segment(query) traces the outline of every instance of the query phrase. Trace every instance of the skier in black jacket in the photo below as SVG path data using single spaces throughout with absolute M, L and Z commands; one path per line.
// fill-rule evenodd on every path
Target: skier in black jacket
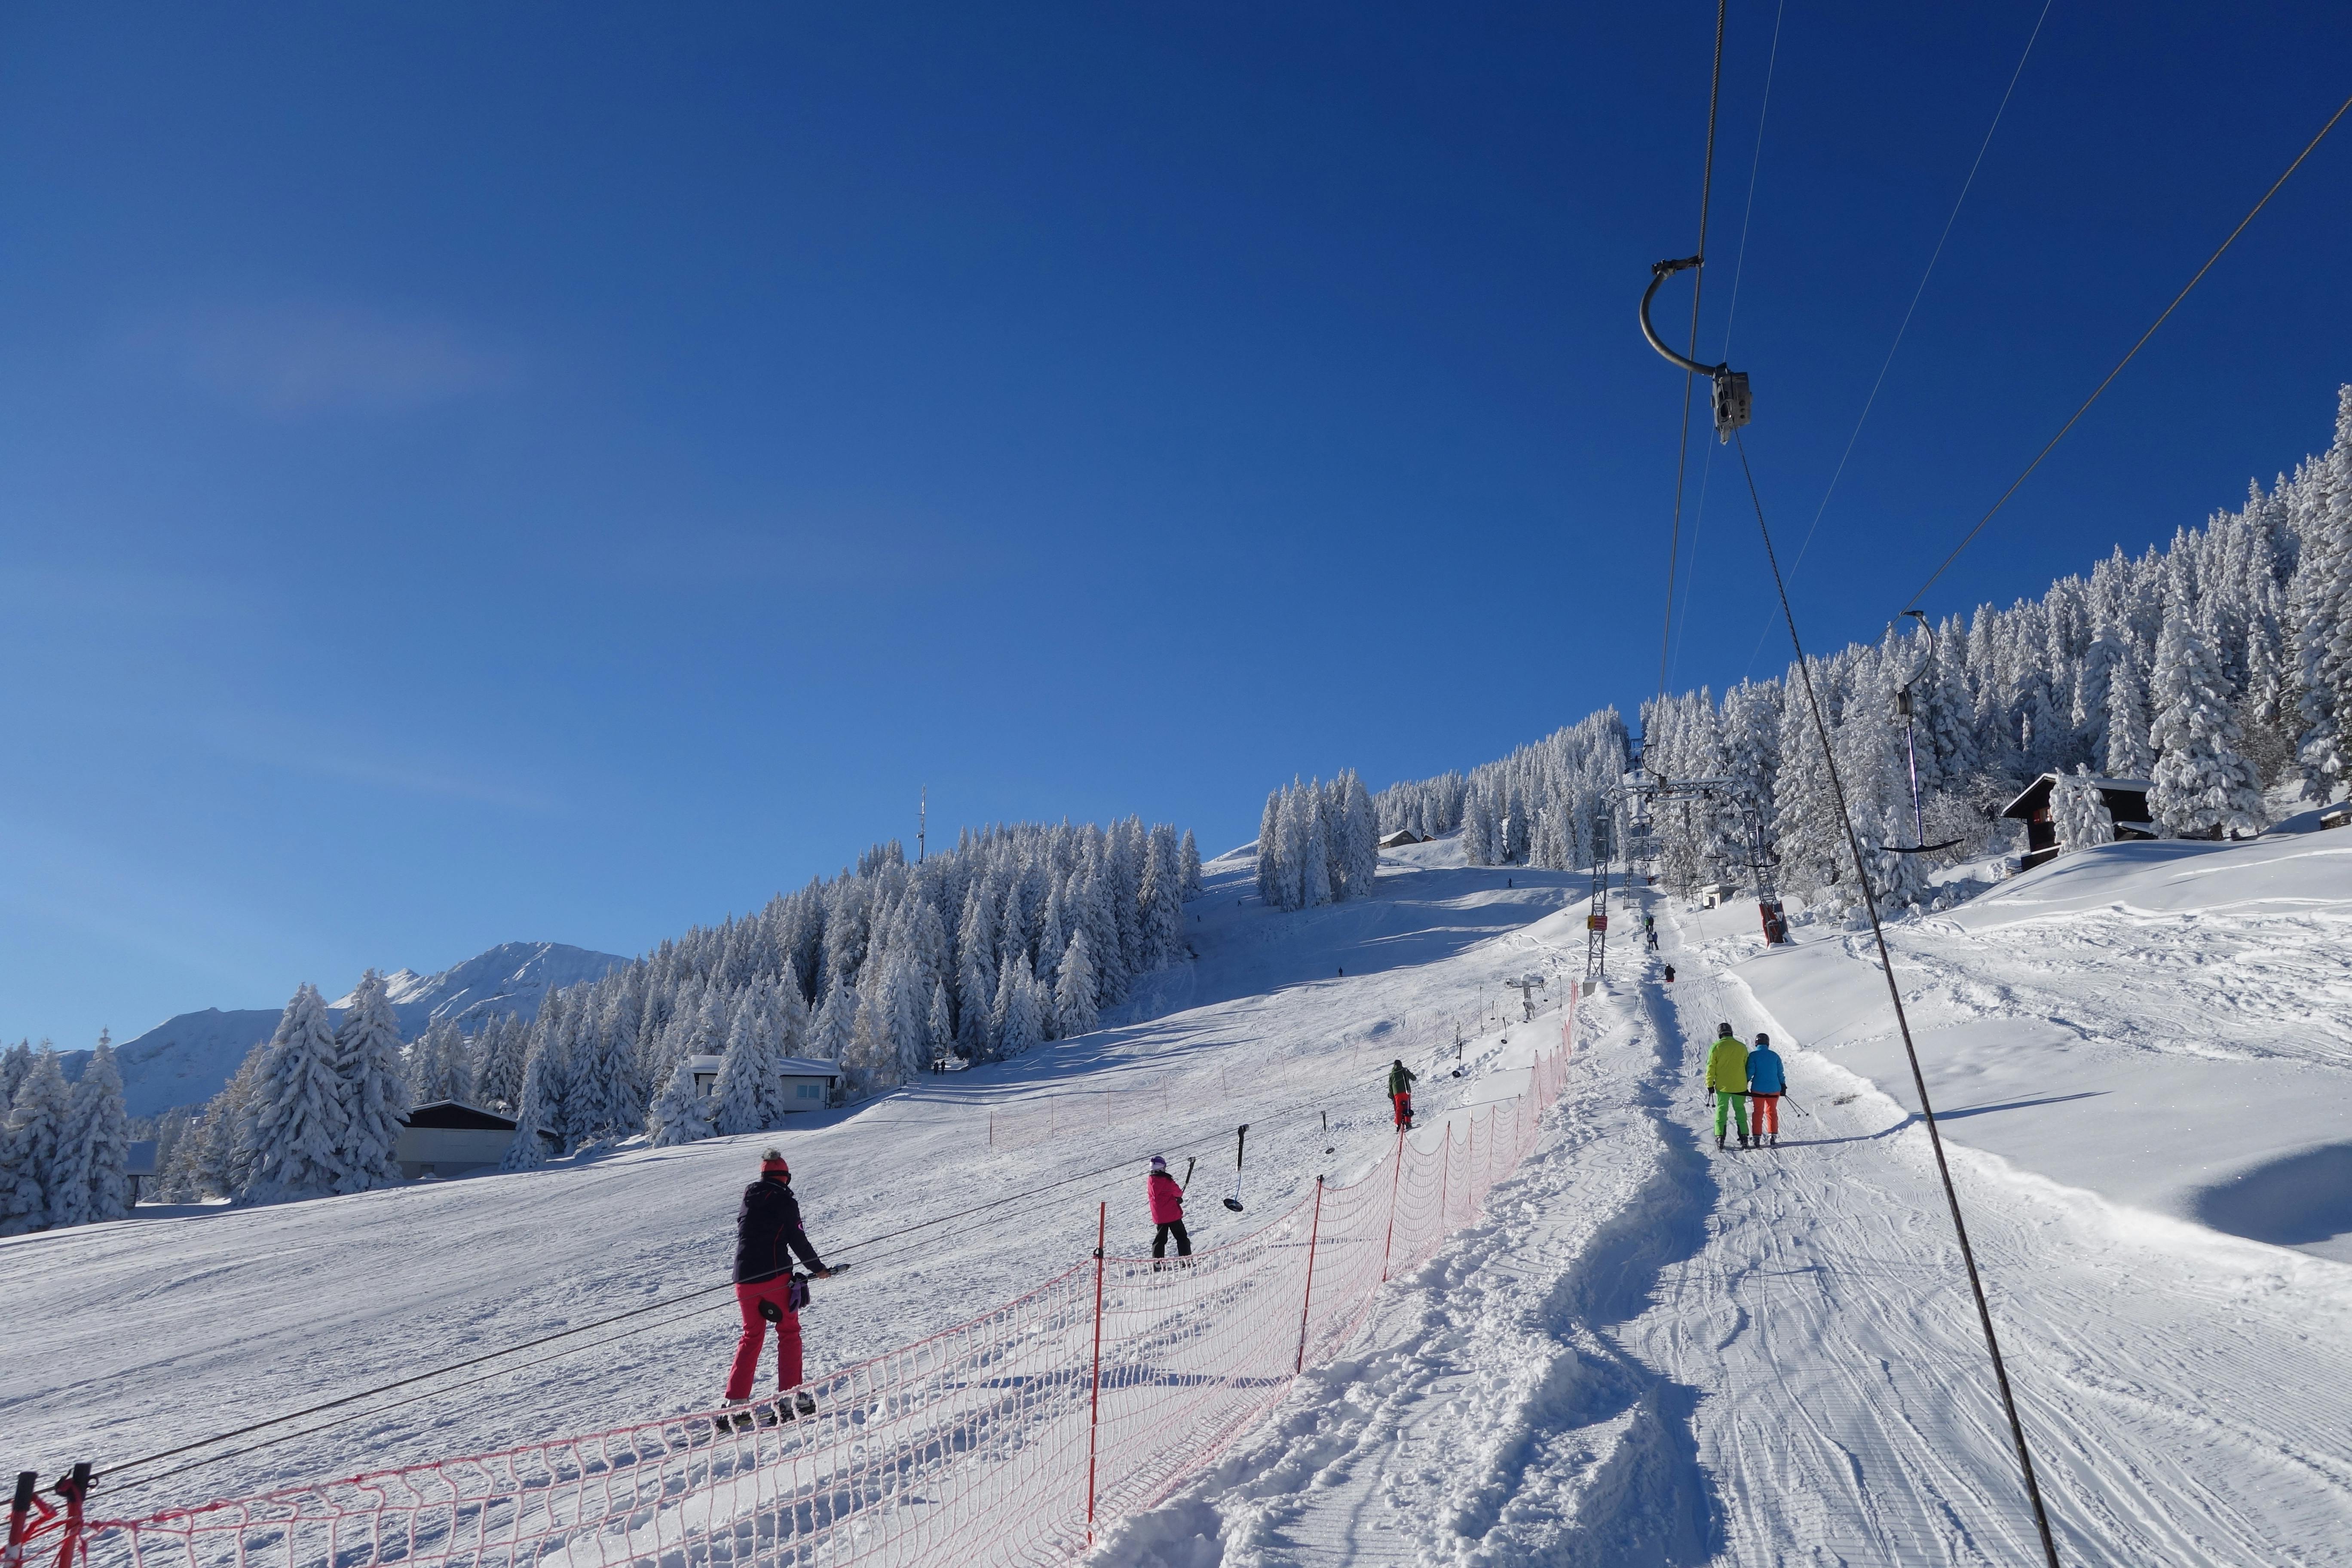
M 760 1179 L 745 1188 L 740 1211 L 733 1279 L 741 1319 L 741 1331 L 724 1394 L 730 1404 L 743 1404 L 751 1395 L 769 1321 L 777 1324 L 779 1387 L 789 1392 L 803 1383 L 803 1342 L 794 1301 L 793 1255 L 807 1264 L 811 1278 L 826 1278 L 832 1271 L 822 1262 L 804 1232 L 788 1164 L 780 1151 L 770 1147 L 762 1156 Z M 814 1399 L 803 1393 L 778 1412 L 783 1420 L 814 1410 Z M 751 1424 L 748 1410 L 730 1416 L 734 1427 Z M 722 1431 L 731 1424 L 730 1415 L 717 1418 Z

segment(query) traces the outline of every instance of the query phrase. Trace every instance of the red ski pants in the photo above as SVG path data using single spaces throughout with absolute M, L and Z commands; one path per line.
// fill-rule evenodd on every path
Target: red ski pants
M 725 1397 L 730 1401 L 740 1401 L 751 1397 L 768 1324 L 760 1309 L 762 1301 L 772 1302 L 782 1313 L 777 1324 L 779 1387 L 787 1390 L 799 1386 L 803 1381 L 803 1341 L 796 1313 L 791 1306 L 792 1279 L 789 1272 L 766 1281 L 736 1285 L 735 1289 L 741 1319 L 741 1331 L 726 1387 Z
M 1392 1095 L 1394 1121 L 1394 1125 L 1401 1129 L 1409 1125 L 1412 1116 L 1410 1092 L 1401 1092 Z
M 1750 1091 L 1750 1137 L 1759 1137 L 1768 1132 L 1777 1136 L 1778 1126 L 1777 1105 L 1779 1095 Z

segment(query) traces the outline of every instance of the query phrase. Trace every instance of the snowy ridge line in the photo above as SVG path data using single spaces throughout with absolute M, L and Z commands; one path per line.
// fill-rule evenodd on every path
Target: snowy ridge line
M 36 1531 L 60 1534 L 59 1568 L 92 1552 L 131 1568 L 536 1568 L 537 1564 L 812 1568 L 842 1563 L 1051 1563 L 1076 1557 L 1111 1522 L 1161 1501 L 1280 1401 L 1304 1369 L 1333 1356 L 1364 1322 L 1384 1282 L 1425 1262 L 1535 1145 L 1573 1048 L 1571 1016 L 1559 1048 L 1535 1056 L 1528 1094 L 1450 1118 L 1437 1137 L 1401 1135 L 1381 1163 L 1346 1186 L 1325 1183 L 1250 1237 L 1181 1263 L 1097 1256 L 964 1324 L 810 1382 L 815 1414 L 773 1425 L 721 1428 L 714 1410 L 135 1518 L 83 1521 L 77 1508 Z M 775 1400 L 753 1408 L 772 1422 Z

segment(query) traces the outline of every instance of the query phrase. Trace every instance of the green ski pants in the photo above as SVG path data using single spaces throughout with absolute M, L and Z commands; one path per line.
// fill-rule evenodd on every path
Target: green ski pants
M 1726 1135 L 1727 1120 L 1734 1131 L 1745 1135 L 1747 1127 L 1745 1107 L 1740 1103 L 1747 1098 L 1743 1091 L 1717 1091 L 1717 1092 L 1716 1131 L 1718 1141 Z

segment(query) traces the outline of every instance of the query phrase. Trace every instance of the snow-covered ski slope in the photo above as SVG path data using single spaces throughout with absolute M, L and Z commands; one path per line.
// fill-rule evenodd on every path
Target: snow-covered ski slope
M 1257 900 L 1247 858 L 1214 862 L 1186 918 L 1199 962 L 1160 985 L 1189 994 L 1187 1010 L 1041 1048 L 1015 1062 L 940 1077 L 851 1110 L 797 1118 L 787 1131 L 252 1210 L 216 1208 L 0 1241 L 0 1433 L 25 1464 L 121 1460 L 714 1283 L 707 1302 L 632 1337 L 197 1471 L 121 1500 L 156 1506 L 583 1431 L 716 1404 L 736 1330 L 728 1279 L 736 1202 L 767 1142 L 786 1150 L 814 1241 L 851 1272 L 823 1284 L 805 1322 L 812 1368 L 862 1359 L 971 1318 L 1088 1255 L 1099 1201 L 1108 1199 L 1115 1247 L 1149 1247 L 1143 1164 L 1153 1152 L 1198 1163 L 1189 1215 L 1200 1247 L 1236 1238 L 1309 1189 L 1318 1171 L 1342 1181 L 1388 1149 L 1387 1064 L 1397 1056 L 1424 1067 L 1442 1037 L 1450 1073 L 1455 1018 L 1465 1025 L 1466 1073 L 1429 1095 L 1424 1110 L 1516 1095 L 1533 1036 L 1477 1035 L 1473 1013 L 1537 958 L 1527 929 L 1559 914 L 1573 878 L 1392 864 L 1392 889 L 1376 900 L 1284 916 Z M 1166 1112 L 1041 1139 L 1008 1138 L 1058 1095 L 1085 1109 L 1117 1090 L 1158 1088 Z M 1234 1190 L 1234 1126 L 1250 1123 L 1241 1215 L 1218 1202 Z M 1000 1201 L 963 1219 L 900 1235 L 918 1221 Z
M 1106 1563 L 2011 1563 L 2033 1557 L 2032 1538 L 1923 1137 L 1874 1044 L 1885 1025 L 1842 968 L 1877 979 L 1836 942 L 1759 961 L 1739 911 L 1700 918 L 1648 894 L 1677 984 L 1620 935 L 1608 988 L 1587 1003 L 1553 1136 L 1427 1267 L 1393 1287 L 1358 1341 L 1167 1505 L 1118 1530 L 1097 1552 Z M 1942 986 L 1977 1011 L 1925 1019 L 1938 1094 L 1954 1117 L 1955 1167 L 2070 1563 L 2323 1563 L 2352 1558 L 2352 1266 L 2200 1225 L 2197 1192 L 2327 1146 L 2309 1107 L 2344 1106 L 2346 1038 L 2340 875 L 2319 837 L 2287 846 L 2162 847 L 2016 881 L 1952 916 L 1897 928 L 1897 973 L 1932 1015 Z M 1260 907 L 1244 858 L 1214 862 L 1191 931 L 1202 957 L 1142 1004 L 1182 1009 L 810 1121 L 783 1136 L 819 1246 L 854 1265 L 807 1316 L 813 1365 L 836 1365 L 968 1317 L 1087 1252 L 1098 1196 L 1130 1248 L 1144 1237 L 1139 1162 L 1201 1154 L 1191 1210 L 1204 1246 L 1239 1234 L 1327 1170 L 1340 1178 L 1375 1160 L 1388 1135 L 1378 1076 L 1393 1055 L 1424 1068 L 1465 1020 L 1465 1079 L 1437 1078 L 1439 1105 L 1513 1092 L 1511 1060 L 1559 1020 L 1499 1028 L 1499 980 L 1545 973 L 1555 1004 L 1582 963 L 1582 878 L 1458 867 L 1444 843 L 1386 858 L 1381 899 L 1287 916 Z M 265 1210 L 152 1219 L 0 1243 L 0 1425 L 19 1464 L 106 1463 L 724 1278 L 734 1194 L 761 1140 L 741 1140 Z M 518 1370 L 108 1500 L 114 1512 L 480 1448 L 710 1404 L 733 1336 L 723 1291 L 704 1310 L 583 1354 Z M 2061 1020 L 2038 1051 L 2098 1064 L 2295 1068 L 2226 1158 L 2152 1128 L 2122 1178 L 2088 1158 L 2121 1094 L 2057 1100 L 2009 1038 Z M 1716 1153 L 1695 1068 L 1718 1018 L 1832 1047 L 1789 1052 L 1793 1100 L 1778 1152 Z M 991 1149 L 1048 1096 L 1166 1081 L 1166 1094 L 1102 1100 L 1107 1112 L 1166 1099 L 1165 1115 Z M 1067 1185 L 858 1250 L 847 1243 L 1067 1177 Z M 1234 1123 L 1252 1122 L 1243 1216 L 1225 1214 Z M 2004 1145 L 2013 1117 L 2079 1117 Z M 1759 972 L 1802 962 L 1823 977 L 1790 985 Z
M 2352 834 L 2309 833 L 2242 844 L 2124 843 L 2064 856 L 1948 913 L 1895 928 L 1895 966 L 1937 1110 L 1951 1139 L 2129 1207 L 2352 1262 Z M 1916 1110 L 1916 1098 L 1867 931 L 1764 956 L 1744 931 L 1708 943 L 1713 963 L 1748 956 L 1734 971 L 1766 1011 L 1811 1046 Z M 1728 910 L 1702 916 L 1715 931 L 1738 923 Z

